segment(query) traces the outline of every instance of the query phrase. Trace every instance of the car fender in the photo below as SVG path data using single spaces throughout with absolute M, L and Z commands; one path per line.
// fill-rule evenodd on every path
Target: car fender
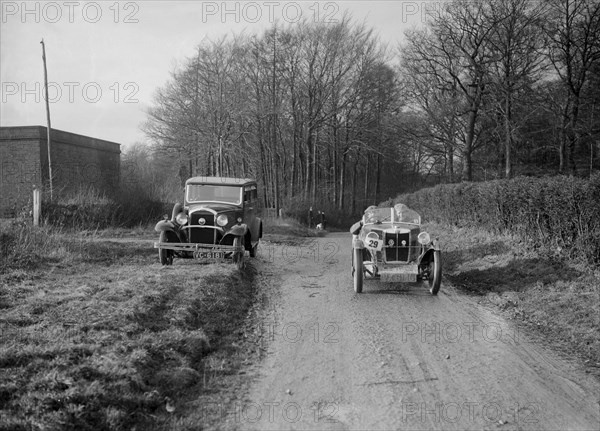
M 353 235 L 358 235 L 360 232 L 363 224 L 361 219 L 361 221 L 355 223 L 351 226 L 350 231 Z
M 427 264 L 431 261 L 433 260 L 434 253 L 435 255 L 436 253 L 439 258 L 441 252 L 439 249 L 432 246 L 431 248 L 430 248 L 426 251 L 425 252 L 420 259 L 419 264 L 420 265 Z
M 245 236 L 248 229 L 247 225 L 242 223 L 242 224 L 235 225 L 226 233 L 228 234 L 236 236 Z
M 172 211 L 171 222 L 173 222 L 173 224 L 176 220 L 176 217 L 179 213 L 183 211 L 183 206 L 181 203 L 177 202 L 178 203 L 175 203 Z
M 175 233 L 175 226 L 173 222 L 169 220 L 162 220 L 157 223 L 155 227 L 155 231 L 160 232 L 166 231 L 170 231 Z
M 352 248 L 355 249 L 364 249 L 364 242 L 357 236 L 359 235 L 353 235 L 352 244 Z

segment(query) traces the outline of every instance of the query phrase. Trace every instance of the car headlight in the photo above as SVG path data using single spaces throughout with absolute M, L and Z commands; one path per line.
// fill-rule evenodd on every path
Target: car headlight
M 216 220 L 217 224 L 222 227 L 226 226 L 228 223 L 228 219 L 226 215 L 225 215 L 222 214 L 218 216 Z
M 423 245 L 426 245 L 430 243 L 431 241 L 430 235 L 426 232 L 421 232 L 418 236 L 418 242 Z
M 366 235 L 366 239 L 374 240 L 378 240 L 380 239 L 378 234 L 375 232 L 370 232 Z
M 188 215 L 183 212 L 181 212 L 176 215 L 176 221 L 179 225 L 183 225 L 187 224 L 188 220 Z

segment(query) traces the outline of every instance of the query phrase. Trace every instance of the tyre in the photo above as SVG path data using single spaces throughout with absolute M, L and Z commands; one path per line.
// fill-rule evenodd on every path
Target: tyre
M 441 255 L 440 251 L 434 251 L 432 260 L 429 264 L 429 272 L 428 281 L 430 289 L 430 293 L 436 296 L 441 286 L 442 274 L 442 268 Z
M 376 257 L 376 252 L 371 252 L 363 248 L 363 261 L 364 277 L 370 279 L 375 279 L 378 275 L 378 267 L 372 262 L 376 261 L 377 255 Z
M 251 246 L 249 253 L 251 258 L 252 256 L 253 258 L 257 256 L 258 248 L 258 242 L 252 247 Z
M 357 293 L 362 293 L 364 272 L 363 265 L 363 250 L 358 248 L 353 250 L 353 269 L 354 291 Z
M 172 265 L 173 261 L 173 256 L 174 252 L 171 250 L 160 248 L 158 250 L 159 256 L 159 260 L 162 265 Z M 166 230 L 160 233 L 159 242 L 169 242 L 169 241 Z
M 243 270 L 245 265 L 244 258 L 244 253 L 242 241 L 242 237 L 236 236 L 233 242 L 233 246 L 236 248 L 242 248 L 242 251 L 234 251 L 233 256 L 233 260 L 236 265 L 237 265 L 238 270 Z

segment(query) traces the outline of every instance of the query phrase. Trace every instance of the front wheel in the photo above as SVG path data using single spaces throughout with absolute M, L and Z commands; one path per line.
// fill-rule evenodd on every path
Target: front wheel
M 238 270 L 243 270 L 245 265 L 244 258 L 244 250 L 243 246 L 242 239 L 240 236 L 236 236 L 233 241 L 233 245 L 236 249 L 233 254 L 233 259 L 234 263 L 236 263 Z M 240 249 L 242 250 L 240 251 L 236 251 Z
M 364 272 L 363 265 L 363 250 L 358 248 L 353 249 L 353 271 L 354 289 L 356 293 L 362 293 L 363 285 Z
M 160 263 L 163 265 L 172 265 L 173 261 L 173 252 L 174 251 L 166 249 L 160 248 L 158 250 Z M 159 238 L 159 242 L 169 242 L 166 231 L 162 231 Z
M 430 289 L 430 293 L 436 296 L 441 286 L 442 272 L 442 268 L 441 255 L 440 251 L 434 251 L 433 258 L 429 264 L 429 270 L 428 281 Z
M 250 253 L 250 257 L 255 257 L 257 256 L 258 248 L 258 241 L 252 248 L 251 246 L 249 253 Z

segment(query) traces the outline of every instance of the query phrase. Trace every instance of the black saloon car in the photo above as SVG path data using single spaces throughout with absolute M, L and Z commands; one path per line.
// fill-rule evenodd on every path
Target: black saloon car
M 158 248 L 160 262 L 164 265 L 172 265 L 174 257 L 198 259 L 202 261 L 217 261 L 232 259 L 241 269 L 244 265 L 245 250 L 249 252 L 250 257 L 256 257 L 259 241 L 262 236 L 262 221 L 258 216 L 258 191 L 256 181 L 249 179 L 222 177 L 192 177 L 187 180 L 185 186 L 184 204 L 175 203 L 170 220 L 166 215 L 164 220 L 158 222 L 155 229 L 160 235 L 159 241 L 154 243 L 154 247 Z

